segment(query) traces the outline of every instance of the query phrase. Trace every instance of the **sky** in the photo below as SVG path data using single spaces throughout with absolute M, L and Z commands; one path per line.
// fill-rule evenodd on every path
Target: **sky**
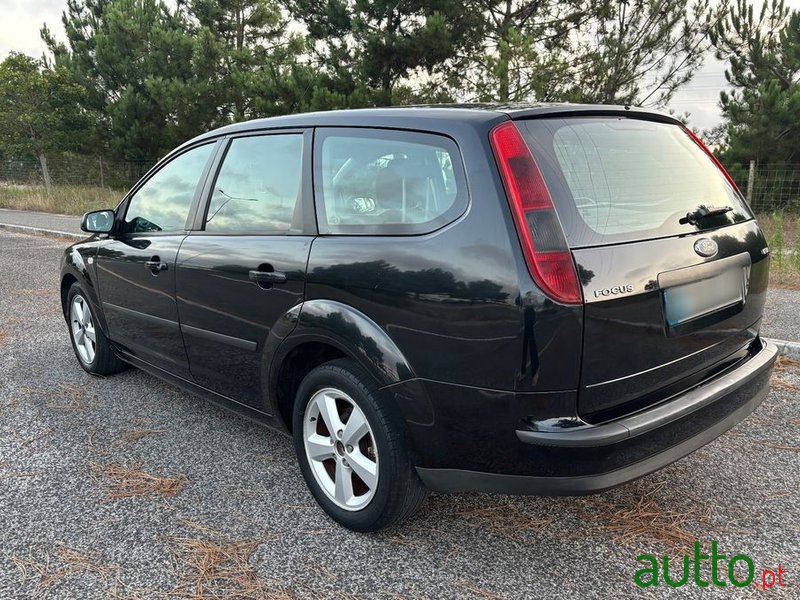
M 62 32 L 60 17 L 66 4 L 65 0 L 0 0 L 0 59 L 6 56 L 9 51 L 13 50 L 39 57 L 45 49 L 39 34 L 42 24 L 46 23 L 52 31 L 58 35 Z M 669 106 L 679 114 L 690 113 L 689 121 L 692 126 L 701 130 L 713 127 L 722 120 L 718 103 L 720 91 L 726 87 L 724 74 L 725 64 L 716 60 L 710 53 L 702 69 L 694 76 L 693 80 L 679 90 L 675 95 Z M 800 10 L 800 0 L 786 0 L 786 6 Z

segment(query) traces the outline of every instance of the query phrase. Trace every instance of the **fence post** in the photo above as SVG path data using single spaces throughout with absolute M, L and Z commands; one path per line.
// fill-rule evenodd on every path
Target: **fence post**
M 100 187 L 104 189 L 104 181 L 103 164 L 102 157 L 99 157 L 99 167 L 100 183 Z
M 748 204 L 752 209 L 753 193 L 755 173 L 755 160 L 751 160 L 749 164 L 749 170 L 747 188 L 746 199 Z

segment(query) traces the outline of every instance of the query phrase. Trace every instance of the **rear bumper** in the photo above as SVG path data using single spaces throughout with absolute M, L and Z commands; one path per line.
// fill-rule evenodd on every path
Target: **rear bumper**
M 778 351 L 774 344 L 762 341 L 762 347 L 749 360 L 715 379 L 663 404 L 621 419 L 598 425 L 588 425 L 559 432 L 516 430 L 517 443 L 527 445 L 532 462 L 536 457 L 550 461 L 545 474 L 498 473 L 457 468 L 416 468 L 425 486 L 436 491 L 478 491 L 502 493 L 552 495 L 573 495 L 599 492 L 625 483 L 657 470 L 687 455 L 718 437 L 752 413 L 767 395 L 771 370 Z M 573 474 L 576 464 L 580 465 L 578 474 Z M 557 461 L 570 461 L 560 466 Z

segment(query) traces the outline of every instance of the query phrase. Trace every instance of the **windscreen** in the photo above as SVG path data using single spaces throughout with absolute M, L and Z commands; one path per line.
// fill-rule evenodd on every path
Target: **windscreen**
M 710 158 L 681 127 L 675 124 L 620 117 L 566 117 L 557 119 L 536 119 L 517 122 L 542 171 L 554 200 L 570 247 L 578 247 L 670 236 L 724 226 L 749 219 L 751 215 L 739 193 L 734 189 Z M 680 219 L 702 205 L 711 208 L 730 207 L 730 211 L 705 218 L 695 223 L 680 223 Z

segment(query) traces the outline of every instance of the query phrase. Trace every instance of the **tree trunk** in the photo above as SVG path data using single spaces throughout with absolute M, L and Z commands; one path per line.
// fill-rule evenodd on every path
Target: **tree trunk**
M 499 57 L 498 64 L 498 96 L 497 101 L 508 104 L 510 96 L 509 72 L 510 66 L 510 50 L 508 41 L 502 40 L 499 45 L 498 50 Z
M 46 155 L 43 153 L 39 153 L 39 158 L 42 174 L 47 194 L 50 195 L 52 186 L 49 170 L 48 168 Z

